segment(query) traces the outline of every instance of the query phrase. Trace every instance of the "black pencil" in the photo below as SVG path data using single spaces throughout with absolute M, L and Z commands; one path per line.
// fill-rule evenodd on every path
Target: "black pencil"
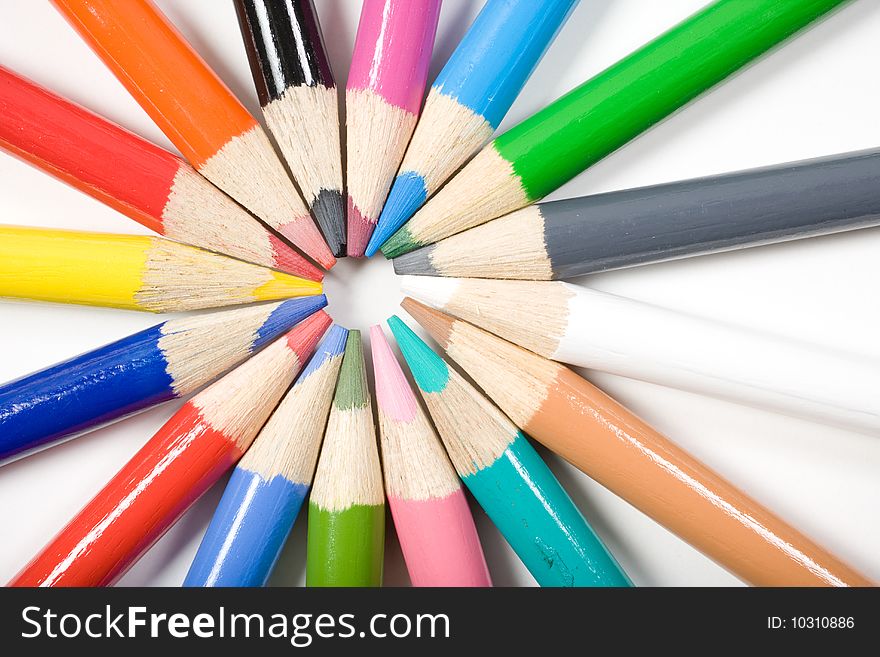
M 234 0 L 245 45 L 260 103 L 265 120 L 331 249 L 337 257 L 345 254 L 345 206 L 342 193 L 343 187 L 337 89 L 325 48 L 317 14 L 312 0 Z
M 533 205 L 393 260 L 397 274 L 536 280 L 557 280 L 598 272 L 851 230 L 880 224 L 880 150 L 869 150 L 628 190 Z

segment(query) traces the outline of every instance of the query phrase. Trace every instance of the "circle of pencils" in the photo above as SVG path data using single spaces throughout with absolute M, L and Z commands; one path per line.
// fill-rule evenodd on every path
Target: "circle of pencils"
M 792 35 L 811 24 L 847 0 L 806 0 L 802 2 L 778 2 L 774 0 L 718 0 L 492 141 L 381 248 L 385 256 L 393 258 L 518 209 L 539 200 Z
M 566 365 L 597 370 L 868 433 L 880 434 L 880 361 L 563 282 L 577 276 L 880 225 L 880 150 L 874 149 L 556 201 L 538 201 L 849 0 L 713 0 L 696 13 L 495 138 L 495 132 L 580 0 L 487 0 L 425 93 L 443 0 L 363 0 L 344 97 L 346 126 L 340 126 L 340 98 L 314 0 L 232 0 L 266 131 L 151 0 L 51 0 L 54 6 L 173 144 L 181 157 L 0 65 L 0 148 L 157 233 L 146 236 L 0 225 L 0 297 L 166 313 L 254 305 L 175 317 L 0 386 L 0 466 L 174 399 L 183 404 L 73 518 L 11 579 L 10 586 L 102 586 L 114 584 L 228 471 L 232 473 L 182 583 L 188 587 L 267 586 L 299 516 L 307 524 L 305 581 L 311 587 L 378 587 L 384 583 L 386 501 L 413 586 L 491 587 L 492 579 L 466 488 L 540 587 L 631 587 L 634 583 L 532 444 L 532 438 L 750 586 L 871 586 L 874 582 L 752 498 Z M 369 257 L 381 250 L 401 277 L 402 306 L 446 352 L 445 360 L 396 315 L 387 320 L 420 395 L 413 388 L 379 325 L 370 326 L 375 415 L 360 331 L 333 324 L 321 280 L 339 256 Z

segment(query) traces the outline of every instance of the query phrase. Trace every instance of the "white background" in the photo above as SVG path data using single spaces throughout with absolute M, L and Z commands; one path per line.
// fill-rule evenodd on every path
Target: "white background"
M 857 0 L 836 15 L 697 102 L 561 189 L 554 199 L 871 147 L 880 146 L 880 75 L 880 1 Z M 590 378 L 772 509 L 873 578 L 880 579 L 880 439 L 592 372 Z M 877 282 L 880 278 L 880 233 L 877 229 L 595 276 L 588 284 L 643 300 L 876 356 L 880 355 Z M 0 469 L 0 580 L 6 581 L 83 505 L 180 405 L 175 402 Z M 0 0 L 0 62 L 169 148 L 169 142 L 47 2 Z M 706 4 L 703 0 L 583 0 L 501 127 L 506 129 Z M 549 461 L 577 503 L 638 585 L 738 585 L 737 580 L 672 535 L 551 455 Z M 0 381 L 14 378 L 157 323 L 156 316 L 106 309 L 0 301 Z M 0 153 L 0 222 L 142 234 L 141 226 L 9 156 Z M 258 107 L 231 1 L 162 0 L 158 3 L 255 115 Z M 396 311 L 400 296 L 391 265 L 377 257 L 369 262 L 342 261 L 327 279 L 331 315 L 346 326 L 365 329 Z M 120 581 L 126 585 L 179 585 L 223 488 L 220 482 Z M 360 6 L 355 0 L 316 0 L 339 84 L 344 85 Z M 494 581 L 500 585 L 533 585 L 533 581 L 480 510 L 475 511 Z M 445 0 L 431 73 L 433 78 L 482 5 L 480 0 Z M 272 581 L 277 584 L 303 583 L 305 514 L 301 515 Z M 408 583 L 392 529 L 387 541 L 386 584 Z

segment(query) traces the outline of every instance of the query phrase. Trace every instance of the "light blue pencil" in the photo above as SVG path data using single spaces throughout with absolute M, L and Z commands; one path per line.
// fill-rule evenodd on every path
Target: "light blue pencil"
M 437 191 L 445 181 L 488 142 L 579 0 L 488 0 L 486 4 L 430 89 L 423 112 L 365 253 L 369 257 Z
M 184 582 L 184 586 L 264 586 L 272 572 L 310 487 L 348 333 L 344 328 L 333 325 L 314 355 L 233 472 Z
M 462 480 L 519 557 L 541 586 L 631 586 L 630 580 L 582 515 L 551 471 L 526 438 L 500 410 L 453 369 L 397 317 L 392 316 L 388 323 L 417 384 L 451 460 Z

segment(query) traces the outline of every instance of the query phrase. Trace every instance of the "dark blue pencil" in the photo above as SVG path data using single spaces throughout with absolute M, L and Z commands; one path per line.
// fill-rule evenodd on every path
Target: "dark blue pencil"
M 326 305 L 326 298 L 321 295 L 167 321 L 56 365 L 0 386 L 0 462 L 12 459 L 168 400 L 190 394 L 241 362 L 304 319 Z

